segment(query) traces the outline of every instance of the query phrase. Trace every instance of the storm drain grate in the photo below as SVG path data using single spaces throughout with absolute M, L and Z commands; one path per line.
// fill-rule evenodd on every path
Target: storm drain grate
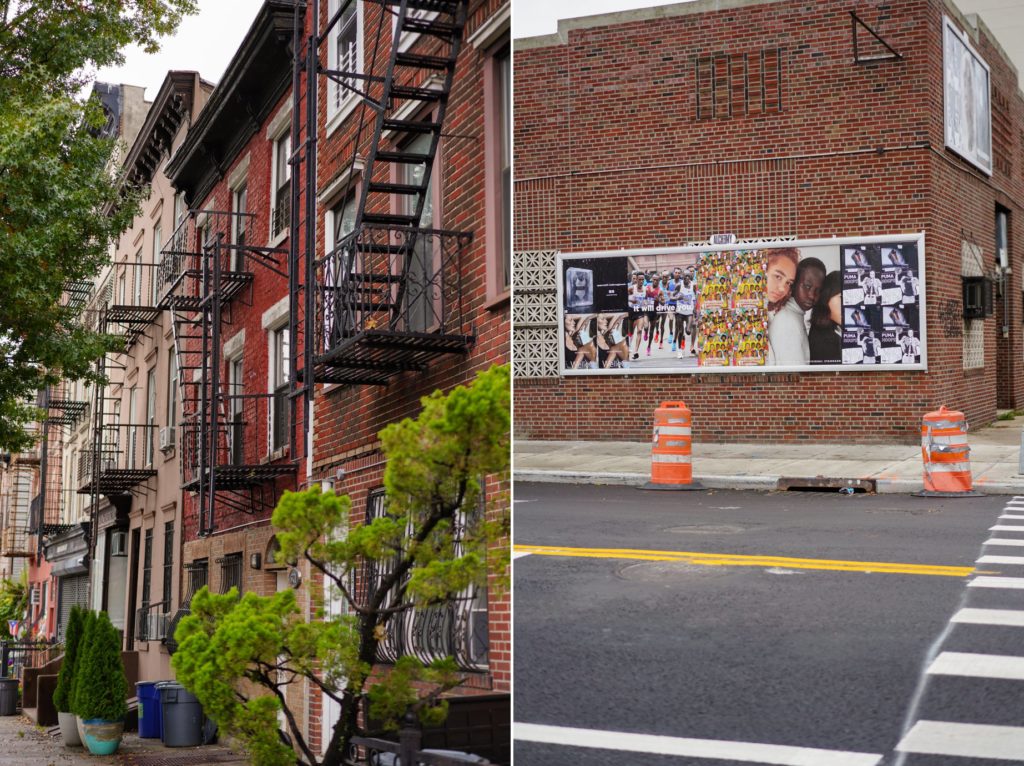
M 874 479 L 833 478 L 819 477 L 810 478 L 804 477 L 792 478 L 784 477 L 778 479 L 777 489 L 781 491 L 826 492 L 834 492 L 845 490 L 855 493 L 876 493 L 876 483 Z
M 149 753 L 137 753 L 125 754 L 121 756 L 121 763 L 127 766 L 203 766 L 207 764 L 247 763 L 243 755 L 229 751 L 186 752 L 168 753 L 156 751 Z

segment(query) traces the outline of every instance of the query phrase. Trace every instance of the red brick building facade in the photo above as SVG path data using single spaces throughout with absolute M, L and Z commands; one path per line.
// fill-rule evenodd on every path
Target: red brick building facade
M 538 349 L 525 333 L 552 339 L 552 328 L 520 316 L 517 292 L 516 437 L 546 439 L 648 439 L 653 406 L 665 399 L 684 399 L 694 411 L 696 438 L 712 441 L 844 440 L 912 441 L 922 414 L 943 404 L 964 410 L 973 425 L 994 420 L 997 408 L 1020 407 L 1024 394 L 1020 216 L 1024 189 L 1024 105 L 1015 71 L 985 26 L 942 0 L 859 6 L 855 15 L 829 1 L 752 0 L 722 11 L 706 1 L 564 22 L 558 35 L 517 41 L 515 57 L 515 250 L 576 252 L 681 246 L 726 231 L 746 240 L 857 237 L 924 232 L 926 245 L 927 371 L 741 373 L 575 377 L 527 370 L 520 349 Z M 943 42 L 944 16 L 963 32 L 991 70 L 992 176 L 944 146 Z M 962 277 L 985 276 L 994 284 L 995 312 L 985 319 L 963 319 Z M 998 268 L 996 212 L 1007 215 L 1008 270 Z M 523 294 L 549 291 L 555 286 L 533 282 Z

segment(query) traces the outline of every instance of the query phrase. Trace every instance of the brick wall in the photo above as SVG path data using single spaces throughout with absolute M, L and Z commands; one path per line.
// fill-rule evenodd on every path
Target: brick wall
M 938 0 L 860 6 L 857 11 L 903 58 L 855 65 L 849 12 L 828 1 L 799 2 L 783 0 L 712 12 L 710 3 L 687 4 L 662 18 L 622 14 L 625 23 L 568 30 L 566 44 L 549 37 L 517 44 L 515 57 L 516 249 L 578 251 L 683 245 L 722 231 L 744 238 L 791 236 L 803 239 L 925 232 L 928 371 L 718 375 L 714 374 L 516 380 L 516 437 L 547 439 L 649 439 L 653 408 L 663 399 L 684 399 L 694 410 L 696 438 L 717 441 L 839 440 L 912 441 L 922 414 L 942 404 L 964 410 L 974 425 L 992 420 L 998 406 L 1020 406 L 1024 393 L 1018 296 L 1024 242 L 1011 230 L 1010 332 L 1003 340 L 999 315 L 985 320 L 985 368 L 964 374 L 959 256 L 964 238 L 977 243 L 993 264 L 995 202 L 1011 210 L 1011 229 L 1020 214 L 1022 100 L 1013 71 L 982 30 L 973 44 L 991 66 L 993 89 L 1002 95 L 1006 138 L 996 141 L 996 170 L 990 179 L 943 147 L 942 17 L 945 12 L 961 24 L 959 14 Z M 862 53 L 883 53 L 870 46 L 862 29 L 859 39 Z

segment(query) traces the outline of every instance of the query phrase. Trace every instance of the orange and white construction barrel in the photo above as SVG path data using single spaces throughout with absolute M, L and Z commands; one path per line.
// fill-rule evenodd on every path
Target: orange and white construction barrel
M 924 490 L 921 494 L 925 496 L 978 496 L 973 490 L 973 482 L 970 461 L 970 450 L 966 435 L 967 425 L 964 413 L 941 406 L 939 410 L 925 414 L 922 419 L 921 432 Z
M 651 479 L 642 489 L 673 490 L 690 490 L 703 488 L 700 484 L 693 481 L 692 470 L 692 413 L 685 403 L 680 401 L 664 402 L 655 410 L 651 460 Z

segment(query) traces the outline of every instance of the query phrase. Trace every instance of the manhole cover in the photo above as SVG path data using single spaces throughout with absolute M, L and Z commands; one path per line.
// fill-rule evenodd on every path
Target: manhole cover
M 657 562 L 645 562 L 626 565 L 617 570 L 617 575 L 623 579 L 636 582 L 661 583 L 685 580 L 691 580 L 695 577 L 718 577 L 730 574 L 732 568 L 717 566 L 705 566 L 675 561 L 659 561 Z
M 704 525 L 687 525 L 670 527 L 664 531 L 677 534 L 699 534 L 706 535 L 729 534 L 736 534 L 744 532 L 754 525 L 730 524 L 708 524 Z

